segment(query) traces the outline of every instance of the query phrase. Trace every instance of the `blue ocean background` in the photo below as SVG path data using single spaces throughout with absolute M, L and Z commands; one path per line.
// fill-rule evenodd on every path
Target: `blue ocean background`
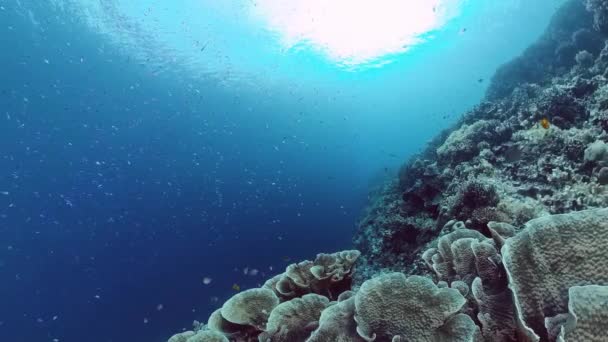
M 93 342 L 164 341 L 173 333 L 188 327 L 194 319 L 203 320 L 233 293 L 234 283 L 244 289 L 257 286 L 292 262 L 313 258 L 315 254 L 350 248 L 357 221 L 375 188 L 395 176 L 400 165 L 466 111 L 480 101 L 495 69 L 519 54 L 540 36 L 560 1 L 551 0 L 494 2 L 479 0 L 464 1 L 460 14 L 420 46 L 367 67 L 345 68 L 308 48 L 281 51 L 268 32 L 248 30 L 226 19 L 225 13 L 188 11 L 193 2 L 133 1 L 131 7 L 152 8 L 161 21 L 123 14 L 120 0 L 100 1 L 103 12 L 85 17 L 87 1 L 0 0 L 0 287 L 0 341 L 85 341 Z M 186 30 L 178 23 L 205 23 L 214 30 Z M 241 1 L 229 1 L 223 9 L 239 8 Z M 227 49 L 212 47 L 221 40 Z

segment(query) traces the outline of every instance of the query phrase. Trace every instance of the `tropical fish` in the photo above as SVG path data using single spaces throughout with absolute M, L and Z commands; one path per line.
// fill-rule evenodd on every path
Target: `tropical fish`
M 545 129 L 549 129 L 550 127 L 550 123 L 549 119 L 545 117 L 540 120 L 540 126 Z
M 237 292 L 238 292 L 242 289 L 241 288 L 238 284 L 234 283 L 232 286 L 232 289 Z

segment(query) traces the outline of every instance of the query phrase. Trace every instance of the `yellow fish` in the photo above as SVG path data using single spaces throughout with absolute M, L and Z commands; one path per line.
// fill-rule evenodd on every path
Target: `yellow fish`
M 241 288 L 238 284 L 234 283 L 232 286 L 232 289 L 237 292 L 239 292 Z
M 550 125 L 550 123 L 549 119 L 545 117 L 540 120 L 540 124 L 542 128 L 547 129 L 549 129 Z

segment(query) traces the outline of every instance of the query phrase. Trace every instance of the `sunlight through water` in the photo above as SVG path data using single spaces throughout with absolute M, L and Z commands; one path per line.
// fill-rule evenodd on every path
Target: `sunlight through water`
M 322 53 L 331 60 L 345 66 L 354 66 L 373 62 L 377 63 L 384 57 L 404 52 L 430 38 L 433 32 L 439 29 L 458 14 L 460 6 L 465 0 L 297 0 L 290 1 L 278 0 L 257 0 L 253 7 L 254 14 L 265 22 L 269 28 L 277 33 L 285 49 L 290 49 L 307 46 Z
M 65 18 L 74 18 L 84 23 L 94 32 L 103 36 L 107 42 L 126 55 L 132 57 L 154 77 L 171 72 L 180 73 L 181 78 L 200 79 L 212 78 L 225 85 L 236 84 L 260 85 L 297 79 L 298 83 L 332 72 L 361 71 L 381 66 L 397 60 L 413 48 L 440 36 L 441 32 L 451 31 L 453 25 L 468 15 L 470 0 L 227 0 L 181 0 L 169 5 L 150 0 L 48 0 L 56 7 L 67 13 Z M 99 51 L 105 51 L 111 45 L 100 44 Z

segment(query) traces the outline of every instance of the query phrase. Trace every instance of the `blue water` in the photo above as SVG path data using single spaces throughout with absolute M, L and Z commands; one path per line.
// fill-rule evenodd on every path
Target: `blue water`
M 514 0 L 498 12 L 484 1 L 469 0 L 461 15 L 433 39 L 381 67 L 345 70 L 309 50 L 271 56 L 276 65 L 258 70 L 255 63 L 240 65 L 219 61 L 216 50 L 212 56 L 164 49 L 153 31 L 132 30 L 146 45 L 136 45 L 99 31 L 70 11 L 79 2 L 66 2 L 64 10 L 44 1 L 0 0 L 0 178 L 0 341 L 162 341 L 195 319 L 203 320 L 233 293 L 233 283 L 244 289 L 257 286 L 292 262 L 350 247 L 350 240 L 371 189 L 393 176 L 402 162 L 424 146 L 425 142 L 480 100 L 489 79 L 496 67 L 518 54 L 541 34 L 558 2 L 546 0 L 531 7 Z M 262 37 L 247 46 L 252 56 L 272 48 Z M 178 8 L 188 2 L 176 2 L 176 9 L 164 8 L 167 15 L 178 16 Z M 260 270 L 258 275 L 244 274 L 243 268 Z M 113 13 L 122 30 L 128 24 Z M 468 34 L 456 34 L 464 26 Z M 203 277 L 213 278 L 206 286 Z

